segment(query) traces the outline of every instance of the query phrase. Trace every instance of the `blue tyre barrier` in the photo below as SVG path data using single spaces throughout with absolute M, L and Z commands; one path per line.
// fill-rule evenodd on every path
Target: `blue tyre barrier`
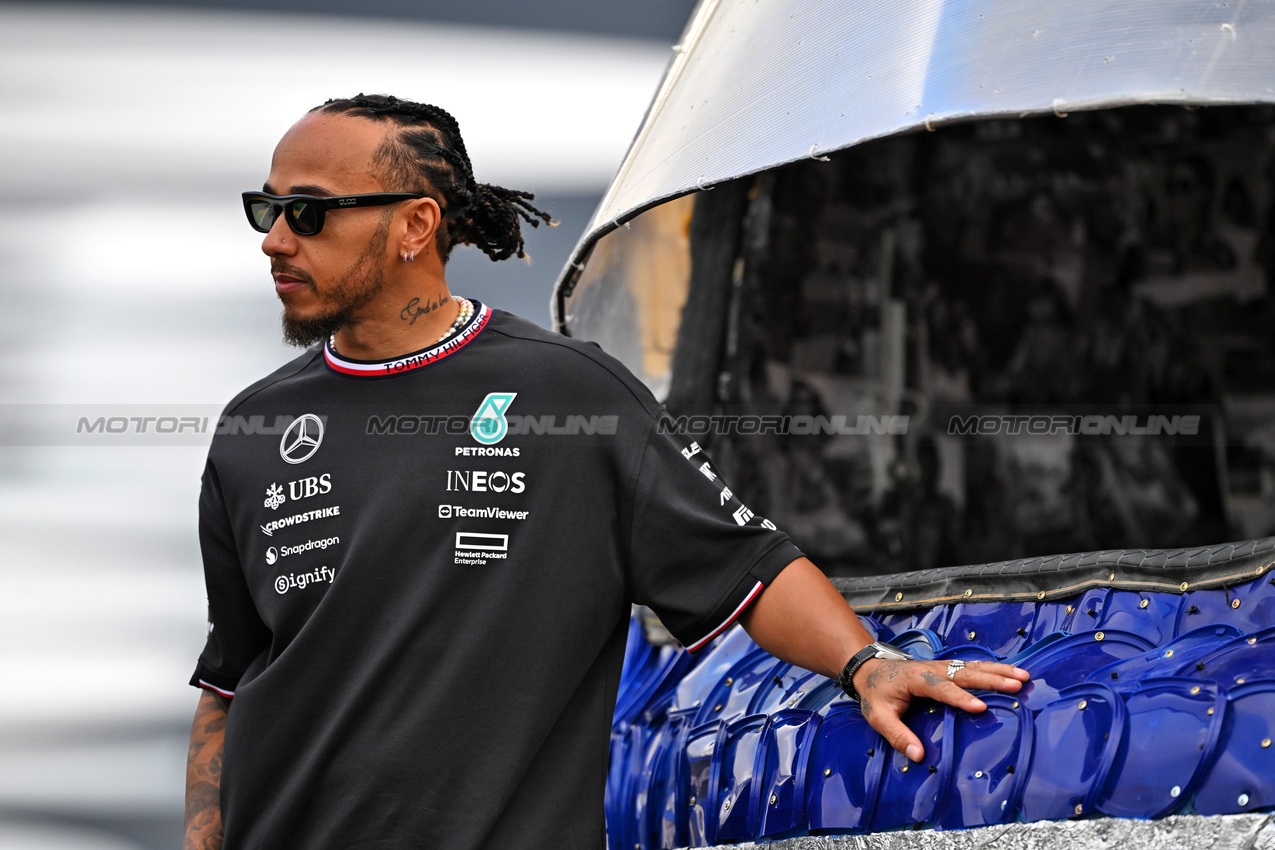
M 1102 552 L 838 582 L 871 634 L 922 658 L 1007 661 L 1029 670 L 1033 681 L 1016 695 L 981 693 L 988 711 L 975 715 L 919 699 L 903 717 L 925 744 L 926 756 L 915 764 L 889 747 L 832 679 L 772 658 L 736 626 L 696 654 L 648 643 L 636 616 L 631 626 L 614 718 L 605 800 L 609 846 L 615 850 L 715 845 L 807 835 L 854 834 L 919 826 L 959 829 L 1022 821 L 1104 817 L 1158 818 L 1177 813 L 1224 814 L 1275 809 L 1275 584 L 1275 538 L 1189 551 Z

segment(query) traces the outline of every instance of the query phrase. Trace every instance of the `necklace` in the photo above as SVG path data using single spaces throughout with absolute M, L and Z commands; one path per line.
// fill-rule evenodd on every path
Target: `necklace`
M 465 298 L 453 295 L 452 299 L 458 303 L 460 309 L 456 319 L 448 330 L 439 338 L 438 342 L 441 343 L 454 334 L 473 316 L 474 309 L 472 302 Z
M 474 311 L 473 303 L 469 300 L 460 296 L 452 295 L 451 299 L 459 305 L 459 311 L 457 317 L 450 327 L 437 341 L 435 345 L 443 342 L 453 335 L 472 318 Z M 336 348 L 335 333 L 330 336 L 328 343 L 331 350 L 334 354 L 338 353 Z

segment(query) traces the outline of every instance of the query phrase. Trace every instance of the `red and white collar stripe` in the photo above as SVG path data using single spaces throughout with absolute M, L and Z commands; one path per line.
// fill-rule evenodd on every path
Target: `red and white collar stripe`
M 486 326 L 492 315 L 491 308 L 471 298 L 474 308 L 474 315 L 461 329 L 438 344 L 401 357 L 388 360 L 374 361 L 353 360 L 341 357 L 333 349 L 330 341 L 324 342 L 324 358 L 327 366 L 332 370 L 342 374 L 363 377 L 384 377 L 403 373 L 434 364 L 458 351 L 473 341 Z

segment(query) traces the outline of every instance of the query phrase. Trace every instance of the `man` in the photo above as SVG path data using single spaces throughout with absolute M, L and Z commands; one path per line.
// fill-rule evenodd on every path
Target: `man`
M 233 399 L 226 414 L 289 424 L 279 435 L 230 434 L 213 441 L 203 483 L 200 530 L 210 608 L 209 638 L 191 683 L 204 689 L 192 729 L 187 789 L 187 847 L 220 847 L 238 848 L 601 847 L 607 744 L 631 601 L 650 604 L 688 648 L 701 647 L 738 617 L 757 642 L 781 658 L 834 677 L 862 696 L 863 712 L 893 745 L 919 759 L 920 743 L 898 718 L 914 695 L 931 696 L 973 711 L 984 706 L 957 685 L 1015 691 L 1027 674 L 1001 664 L 957 669 L 938 662 L 880 660 L 860 622 L 820 572 L 774 526 L 735 500 L 697 445 L 678 442 L 654 428 L 662 409 L 638 381 L 594 345 L 560 337 L 489 306 L 450 295 L 443 266 L 455 243 L 475 244 L 495 260 L 522 253 L 521 221 L 547 220 L 525 194 L 477 183 L 455 120 L 437 107 L 363 95 L 318 106 L 291 128 L 277 146 L 263 192 L 244 194 L 249 220 L 264 236 L 288 340 L 314 348 Z M 578 425 L 573 435 L 546 433 L 545 420 Z

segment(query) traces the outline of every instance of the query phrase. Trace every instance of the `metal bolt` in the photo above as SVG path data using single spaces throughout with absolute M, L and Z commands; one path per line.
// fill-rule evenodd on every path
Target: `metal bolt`
M 1015 709 L 1019 708 L 1019 703 L 1016 699 L 1013 703 L 1012 707 Z
M 1212 707 L 1208 708 L 1207 713 L 1210 717 L 1213 715 L 1215 711 L 1215 707 Z
M 830 776 L 832 772 L 830 768 L 826 768 L 824 772 L 825 777 L 826 777 Z
M 973 630 L 968 633 L 968 638 L 973 641 L 976 637 L 976 634 Z
M 1244 684 L 1246 681 L 1246 679 L 1241 677 L 1236 679 L 1236 683 L 1239 684 Z
M 689 800 L 689 805 L 693 807 L 696 803 L 697 798 L 693 795 L 692 795 Z
M 733 677 L 727 677 L 724 681 L 724 685 L 728 687 L 733 685 Z
M 714 712 L 720 712 L 723 706 L 719 704 L 714 707 Z
M 731 805 L 731 804 L 730 800 L 727 800 L 724 805 L 724 810 L 729 810 Z
M 1169 658 L 1173 657 L 1174 653 L 1174 649 L 1169 649 L 1164 652 L 1164 658 Z
M 1181 591 L 1185 592 L 1189 586 L 1189 582 L 1182 582 L 1179 587 Z
M 1074 611 L 1074 607 L 1070 605 L 1067 605 L 1065 609 L 1065 613 L 1069 615 L 1073 613 Z
M 1180 786 L 1175 785 L 1170 791 L 1170 797 L 1176 798 L 1180 795 L 1181 791 Z
M 903 596 L 902 592 L 898 592 L 895 596 L 895 601 L 897 602 L 902 600 Z
M 1074 815 L 1081 815 L 1083 812 L 1083 804 L 1077 804 L 1074 809 Z
M 1082 699 L 1078 705 L 1078 710 L 1085 710 L 1087 707 L 1087 700 Z
M 901 768 L 901 773 L 905 773 L 909 771 L 909 766 L 905 764 Z
M 1114 581 L 1116 576 L 1114 572 L 1112 572 L 1108 574 L 1107 579 L 1109 582 Z
M 1139 607 L 1143 609 L 1147 608 L 1149 604 L 1149 600 L 1144 599 L 1139 603 Z
M 1040 591 L 1037 595 L 1038 600 L 1044 600 L 1046 596 L 1046 592 L 1044 591 Z
M 1002 811 L 1005 811 L 1007 807 L 1007 800 L 1006 800 L 1001 803 L 1000 807 Z
M 1242 807 L 1247 805 L 1249 802 L 1249 795 L 1241 793 L 1237 800 L 1238 805 Z
M 967 598 L 971 597 L 973 593 L 972 589 L 967 588 L 964 592 L 963 595 L 966 599 Z
M 977 778 L 982 778 L 984 774 L 983 775 L 983 771 L 979 770 L 975 772 L 974 777 Z
M 935 707 L 931 707 L 927 709 L 927 713 L 932 714 L 936 713 L 936 709 Z
M 1199 685 L 1193 686 L 1190 690 L 1190 695 L 1198 695 L 1201 689 Z
M 1250 645 L 1255 645 L 1257 641 L 1257 637 L 1249 637 L 1246 642 Z
M 1102 632 L 1096 632 L 1095 635 L 1095 640 L 1100 641 L 1105 640 L 1105 634 Z
M 771 805 L 776 805 L 778 800 L 777 795 L 776 795 L 772 794 L 770 801 Z
M 1232 609 L 1237 609 L 1241 606 L 1241 602 L 1239 598 L 1232 600 L 1231 605 Z
M 1261 745 L 1262 748 L 1270 748 L 1272 741 L 1269 737 L 1262 740 Z

